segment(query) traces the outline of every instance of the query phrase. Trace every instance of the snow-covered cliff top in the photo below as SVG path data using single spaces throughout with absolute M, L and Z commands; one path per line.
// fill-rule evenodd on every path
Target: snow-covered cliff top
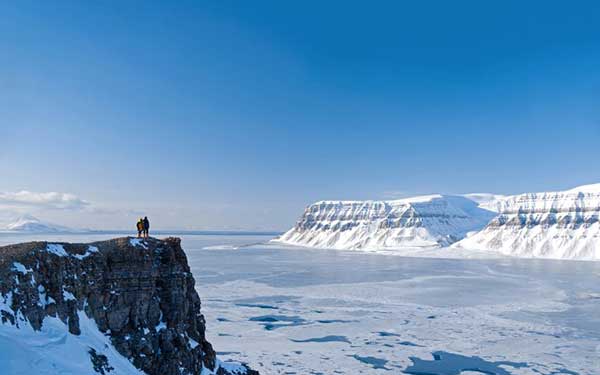
M 600 213 L 600 183 L 578 187 L 564 191 L 529 193 L 506 197 L 490 203 L 500 213 L 485 228 L 455 244 L 456 248 L 490 251 L 512 256 L 561 259 L 600 260 L 600 224 L 598 220 Z
M 429 202 L 435 199 L 443 198 L 443 195 L 437 194 L 432 194 L 430 195 L 426 195 L 411 197 L 404 198 L 391 200 L 324 200 L 318 201 L 312 204 L 312 206 L 319 205 L 349 205 L 381 203 L 385 203 L 393 206 L 400 205 L 404 205 L 412 203 Z
M 525 193 L 511 196 L 501 196 L 495 199 L 480 203 L 480 207 L 495 211 L 501 213 L 507 213 L 516 212 L 523 213 L 546 212 L 595 211 L 600 208 L 600 184 L 593 184 L 578 187 L 563 191 L 529 193 Z

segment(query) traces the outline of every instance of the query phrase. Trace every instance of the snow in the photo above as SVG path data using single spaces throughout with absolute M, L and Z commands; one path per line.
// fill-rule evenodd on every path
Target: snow
M 89 245 L 87 250 L 86 253 L 82 254 L 72 254 L 72 256 L 80 260 L 82 260 L 86 258 L 94 253 L 98 253 L 99 251 L 97 247 Z
M 413 203 L 422 203 L 431 201 L 437 199 L 443 198 L 443 196 L 439 194 L 434 194 L 430 195 L 426 195 L 411 197 L 385 201 L 399 205 L 403 205 Z M 354 205 L 367 203 L 368 204 L 378 203 L 382 201 L 370 200 L 365 201 L 347 200 L 325 200 L 314 203 L 314 205 Z
M 309 206 L 294 227 L 272 242 L 273 244 L 326 249 L 359 250 L 383 253 L 394 252 L 400 255 L 417 255 L 430 256 L 433 250 L 440 249 L 437 256 L 450 257 L 479 257 L 487 251 L 492 256 L 586 260 L 600 260 L 600 184 L 591 184 L 560 192 L 527 193 L 511 196 L 486 193 L 473 193 L 460 196 L 434 195 L 409 198 L 392 201 L 321 201 Z
M 567 190 L 567 192 L 574 193 L 587 193 L 600 194 L 600 183 L 596 183 L 598 184 L 591 184 L 579 186 L 569 190 Z
M 471 193 L 469 194 L 465 194 L 462 196 L 477 203 L 479 207 L 485 209 L 496 212 L 499 212 L 499 206 L 503 200 L 509 196 L 504 195 L 485 193 Z
M 479 208 L 477 203 L 464 197 L 458 196 L 429 195 L 390 201 L 321 201 L 309 206 L 295 226 L 275 241 L 279 243 L 319 248 L 348 249 L 359 249 L 369 251 L 410 248 L 435 248 L 450 244 L 465 237 L 468 232 L 480 229 L 496 215 L 492 212 Z
M 499 215 L 480 231 L 457 243 L 452 247 L 470 250 L 483 250 L 510 256 L 533 258 L 572 259 L 581 260 L 600 260 L 600 195 L 600 184 L 583 186 L 565 191 L 553 192 L 529 193 L 506 197 L 495 202 Z
M 74 233 L 83 232 L 86 230 L 71 228 L 56 224 L 46 222 L 30 215 L 24 215 L 5 225 L 0 230 L 1 232 L 44 233 Z
M 10 313 L 14 315 L 14 312 L 11 307 L 13 302 L 13 292 L 11 291 L 10 290 L 7 294 L 2 296 L 2 301 L 0 301 L 0 311 L 5 311 Z
M 143 248 L 146 249 L 148 248 L 144 240 L 139 238 L 131 238 L 130 241 L 131 246 L 135 247 L 139 247 L 138 246 Z
M 101 333 L 93 320 L 89 319 L 85 313 L 79 312 L 81 335 L 73 335 L 68 332 L 68 328 L 60 319 L 53 317 L 46 317 L 43 322 L 41 331 L 36 331 L 26 322 L 22 322 L 19 328 L 8 323 L 0 324 L 0 362 L 3 373 L 15 375 L 27 375 L 31 374 L 46 375 L 62 374 L 67 375 L 92 374 L 96 373 L 93 368 L 89 352 L 93 348 L 99 354 L 107 356 L 110 366 L 114 367 L 114 374 L 144 375 L 137 369 L 124 357 L 120 355 L 112 345 L 109 338 Z
M 199 344 L 198 342 L 190 338 L 188 338 L 190 345 L 192 349 L 196 348 Z
M 43 307 L 45 307 L 51 304 L 55 304 L 56 302 L 53 298 L 47 295 L 46 291 L 44 286 L 40 284 L 37 289 L 38 289 L 38 306 Z
M 31 269 L 27 269 L 24 265 L 18 262 L 13 262 L 13 267 L 12 269 L 24 275 L 32 271 Z
M 65 250 L 62 244 L 47 244 L 46 251 L 53 254 L 61 257 L 68 256 L 68 254 Z
M 600 364 L 600 283 L 600 262 L 576 262 L 508 257 L 495 251 L 454 248 L 386 250 L 387 254 L 359 251 L 302 249 L 276 244 L 244 246 L 269 241 L 266 236 L 206 236 L 184 235 L 182 242 L 202 300 L 202 310 L 207 322 L 207 338 L 218 352 L 220 366 L 229 366 L 228 361 L 245 363 L 265 374 L 382 374 L 401 373 L 410 368 L 418 370 L 430 366 L 436 352 L 452 372 L 471 364 L 480 364 L 497 372 L 500 367 L 514 375 L 563 374 L 596 375 Z M 68 350 L 47 349 L 46 357 L 30 353 L 38 351 L 21 333 L 12 342 L 0 324 L 0 366 L 9 358 L 25 373 L 59 373 L 28 368 L 37 360 L 39 366 L 48 366 Z M 82 351 L 69 366 L 88 366 L 89 358 Z M 237 252 L 202 250 L 215 246 L 236 246 Z M 11 293 L 0 297 L 0 309 L 10 309 Z M 94 373 L 88 369 L 66 367 L 65 374 Z M 11 345 L 26 348 L 22 364 L 18 352 L 5 347 Z M 527 363 L 526 367 L 502 366 L 500 362 Z M 138 374 L 120 367 L 115 374 Z M 99 353 L 105 354 L 107 349 L 102 345 L 93 346 Z M 73 343 L 77 336 L 71 336 L 62 345 Z M 215 374 L 207 369 L 203 369 L 205 375 Z M 89 240 L 99 240 L 98 236 L 90 236 Z M 461 371 L 460 375 L 478 372 Z M 381 365 L 390 370 L 374 367 Z
M 212 242 L 199 236 L 184 236 L 183 242 L 203 305 L 203 312 L 207 321 L 207 338 L 219 352 L 220 359 L 244 362 L 264 374 L 282 374 L 288 372 L 299 374 L 401 374 L 407 369 L 429 369 L 435 353 L 449 372 L 479 366 L 501 375 L 501 368 L 513 375 L 562 374 L 596 375 L 600 364 L 599 282 L 600 263 L 535 260 L 502 257 L 493 259 L 443 259 L 402 257 L 355 251 L 311 249 L 296 251 L 273 244 L 241 247 L 234 258 L 227 252 L 201 250 Z M 213 244 L 240 245 L 240 238 L 212 239 Z M 450 252 L 456 249 L 439 249 Z
M 161 321 L 156 325 L 155 329 L 157 332 L 163 329 L 166 329 L 167 327 L 166 323 Z
M 63 289 L 62 293 L 63 295 L 63 300 L 67 301 L 72 300 L 76 300 L 75 296 L 70 292 Z

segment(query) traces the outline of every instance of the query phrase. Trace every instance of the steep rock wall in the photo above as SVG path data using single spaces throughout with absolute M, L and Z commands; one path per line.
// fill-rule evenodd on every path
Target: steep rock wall
M 41 330 L 47 318 L 57 317 L 65 324 L 72 335 L 80 335 L 81 312 L 96 323 L 98 331 L 108 337 L 116 350 L 137 368 L 151 375 L 218 373 L 223 374 L 257 374 L 243 366 L 221 366 L 211 345 L 205 338 L 206 324 L 200 309 L 201 303 L 195 288 L 195 282 L 178 238 L 140 240 L 131 238 L 120 238 L 89 244 L 79 244 L 34 242 L 0 247 L 0 317 L 3 325 L 30 326 L 35 331 Z M 107 357 L 101 354 L 106 348 L 90 347 L 90 363 L 98 373 L 110 373 L 110 363 L 104 363 Z

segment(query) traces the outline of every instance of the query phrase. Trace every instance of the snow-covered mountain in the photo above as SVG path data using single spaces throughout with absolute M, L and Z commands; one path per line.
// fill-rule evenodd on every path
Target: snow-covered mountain
M 503 203 L 509 196 L 496 194 L 484 193 L 471 193 L 462 195 L 464 197 L 473 201 L 477 203 L 479 207 L 491 211 L 496 212 L 500 212 L 502 207 Z
M 295 245 L 322 248 L 379 250 L 384 249 L 446 246 L 463 238 L 468 232 L 481 229 L 497 214 L 493 212 L 480 208 L 475 201 L 462 196 L 431 195 L 390 201 L 320 201 L 309 206 L 295 226 L 274 241 Z
M 506 197 L 492 201 L 487 207 L 492 207 L 500 213 L 481 231 L 458 242 L 453 246 L 467 249 L 496 251 L 507 255 L 523 257 L 541 257 L 546 258 L 600 260 L 600 183 L 578 187 L 567 191 L 553 192 L 529 193 Z
M 39 220 L 39 219 L 30 215 L 24 215 L 5 225 L 0 231 L 35 233 L 71 233 L 84 231 L 79 229 L 75 229 L 55 224 Z

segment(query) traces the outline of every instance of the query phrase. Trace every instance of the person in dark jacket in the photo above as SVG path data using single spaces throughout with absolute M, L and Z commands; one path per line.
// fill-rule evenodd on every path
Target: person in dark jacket
M 144 217 L 143 222 L 143 227 L 144 237 L 147 238 L 149 237 L 149 225 L 150 227 L 149 221 L 147 217 Z
M 144 222 L 142 218 L 141 218 L 137 221 L 136 226 L 138 233 L 138 238 L 142 237 L 143 231 L 144 233 Z

